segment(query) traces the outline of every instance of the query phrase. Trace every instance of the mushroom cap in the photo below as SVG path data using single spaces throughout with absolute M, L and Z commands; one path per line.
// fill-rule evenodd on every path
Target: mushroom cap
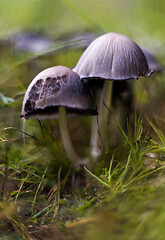
M 154 71 L 160 72 L 164 70 L 163 66 L 160 64 L 156 58 L 153 53 L 150 52 L 150 51 L 143 47 L 141 47 L 142 50 L 146 58 L 149 68 L 150 69 Z
M 145 57 L 142 51 L 138 45 L 133 41 L 126 36 L 115 33 L 107 33 L 95 39 L 88 47 L 84 52 L 78 62 L 76 66 L 73 70 L 79 75 L 81 79 L 84 78 L 90 78 L 115 80 L 136 79 L 140 76 L 149 76 L 152 72 L 149 68 Z
M 83 115 L 93 115 L 97 114 L 97 113 L 92 102 L 91 96 L 88 89 L 84 83 L 77 74 L 70 69 L 66 67 L 62 66 L 57 66 L 46 69 L 38 74 L 33 80 L 29 86 L 25 94 L 23 102 L 21 118 L 22 117 L 26 119 L 29 118 L 45 119 L 56 118 L 58 117 L 58 107 L 62 106 L 66 107 L 66 110 L 69 115 L 74 115 L 78 114 Z

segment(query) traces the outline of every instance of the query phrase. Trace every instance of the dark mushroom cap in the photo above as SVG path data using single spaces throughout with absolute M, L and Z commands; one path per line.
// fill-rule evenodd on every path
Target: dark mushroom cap
M 108 33 L 101 36 L 94 40 L 83 53 L 76 66 L 73 70 L 79 75 L 81 79 L 84 78 L 93 78 L 100 79 L 98 78 L 113 80 L 136 79 L 140 76 L 149 76 L 152 72 L 149 68 L 145 57 L 142 51 L 138 45 L 133 41 L 127 37 L 116 33 Z
M 156 58 L 153 53 L 150 52 L 150 51 L 143 47 L 141 47 L 142 50 L 145 56 L 150 70 L 151 70 L 155 71 L 160 72 L 164 70 L 163 66 L 160 64 Z
M 67 112 L 71 115 L 79 114 L 82 115 L 89 115 L 87 114 L 93 115 L 97 114 L 92 102 L 91 97 L 87 88 L 83 81 L 79 77 L 75 72 L 68 68 L 63 66 L 56 66 L 47 69 L 38 74 L 33 80 L 29 86 L 24 97 L 22 109 L 22 113 L 21 117 L 28 118 L 47 119 L 54 118 L 58 117 L 58 107 L 62 106 L 66 107 Z

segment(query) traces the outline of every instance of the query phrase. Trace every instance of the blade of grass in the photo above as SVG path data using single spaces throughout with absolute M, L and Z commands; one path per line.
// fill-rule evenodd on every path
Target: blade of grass
M 108 184 L 102 180 L 94 174 L 84 166 L 84 169 L 93 177 L 99 182 L 103 185 L 109 188 L 110 187 L 109 184 Z
M 47 173 L 48 165 L 45 169 L 44 174 L 42 176 L 36 191 L 32 204 L 32 206 L 31 211 L 33 215 L 34 208 L 34 204 L 36 203 L 37 196 L 40 189 L 43 183 L 43 181 L 45 177 L 46 171 Z
M 27 180 L 32 174 L 33 176 L 34 171 L 30 171 L 32 172 L 28 173 L 26 177 L 22 179 L 22 181 L 18 190 L 18 192 L 15 198 L 15 203 L 16 203 L 22 189 L 25 182 L 27 182 Z

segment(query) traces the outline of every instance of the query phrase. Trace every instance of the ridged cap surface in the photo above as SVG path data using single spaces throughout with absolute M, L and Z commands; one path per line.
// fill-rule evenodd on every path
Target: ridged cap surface
M 88 47 L 84 52 L 78 62 L 76 66 L 73 70 L 79 75 L 81 79 L 84 78 L 99 78 L 113 80 L 136 79 L 140 76 L 149 76 L 152 72 L 149 68 L 145 57 L 142 51 L 138 45 L 133 41 L 126 36 L 115 33 L 108 33 L 95 39 Z

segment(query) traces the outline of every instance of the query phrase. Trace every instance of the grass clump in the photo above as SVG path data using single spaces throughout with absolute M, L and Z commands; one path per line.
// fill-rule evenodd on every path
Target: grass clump
M 38 125 L 36 133 L 34 133 L 35 124 L 31 129 L 27 126 L 27 130 L 31 132 L 27 134 L 24 143 L 21 131 L 14 129 L 1 127 L 1 142 L 0 146 L 1 150 L 0 167 L 1 191 L 1 212 L 0 216 L 1 234 L 9 237 L 24 239 L 42 239 L 40 233 L 48 235 L 47 229 L 53 232 L 58 231 L 71 239 L 102 239 L 100 238 L 109 239 L 110 234 L 115 239 L 146 239 L 149 235 L 151 240 L 154 236 L 158 236 L 160 230 L 163 237 L 164 235 L 162 228 L 164 216 L 163 196 L 164 172 L 164 136 L 158 125 L 149 119 L 143 119 L 135 113 L 133 125 L 131 122 L 128 126 L 127 134 L 121 129 L 120 129 L 125 139 L 123 144 L 113 150 L 105 152 L 105 159 L 104 166 L 96 174 L 85 168 L 79 172 L 75 173 L 69 164 L 65 153 L 60 151 L 61 146 L 61 142 L 56 131 L 51 131 L 57 124 Z M 154 218 L 156 222 L 154 226 L 153 222 Z M 58 229 L 59 227 L 63 233 Z
M 163 142 L 161 130 L 148 120 L 150 130 L 154 129 L 155 134 L 153 138 L 151 138 L 149 133 L 145 135 L 142 120 L 140 116 L 136 122 L 135 120 L 134 134 L 125 135 L 125 142 L 112 156 L 109 167 L 102 169 L 102 173 L 98 176 L 86 169 L 91 178 L 95 180 L 100 186 L 97 190 L 100 197 L 98 203 L 95 204 L 95 213 L 92 218 L 88 217 L 74 224 L 74 227 L 82 230 L 85 226 L 86 232 L 85 239 L 144 239 L 154 239 L 157 237 L 163 240 L 165 236 L 163 225 L 165 215 L 164 212 L 164 183 L 165 179 L 164 175 L 165 171 L 164 170 L 165 166 L 161 156 L 164 154 Z M 128 151 L 126 158 L 119 162 L 118 156 L 119 157 L 123 150 Z

